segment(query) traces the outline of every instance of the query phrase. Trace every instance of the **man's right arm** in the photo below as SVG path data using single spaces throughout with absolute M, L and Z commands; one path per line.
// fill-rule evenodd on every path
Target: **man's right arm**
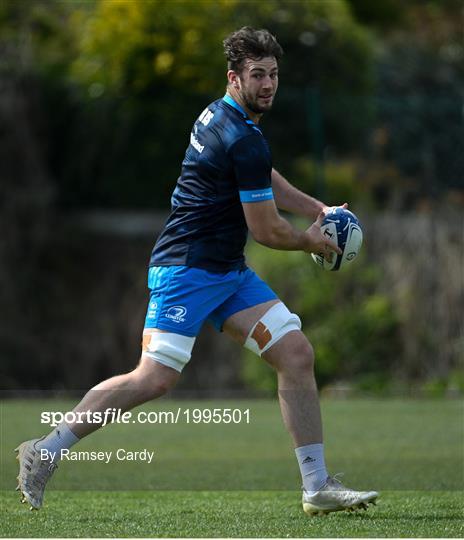
M 272 189 L 272 167 L 269 153 L 266 148 L 263 137 L 254 133 L 236 141 L 228 151 L 233 163 L 240 196 L 248 228 L 256 241 L 268 247 L 283 250 L 300 250 L 310 253 L 321 253 L 329 260 L 332 251 L 341 252 L 333 242 L 322 235 L 320 228 L 324 215 L 321 211 L 315 222 L 305 231 L 298 231 L 286 220 L 280 216 L 276 206 Z
M 331 257 L 331 252 L 334 251 L 340 254 L 340 249 L 329 239 L 323 236 L 320 229 L 324 215 L 321 211 L 316 221 L 305 231 L 300 231 L 296 229 L 286 220 L 279 215 L 274 200 L 272 199 L 267 201 L 248 203 L 242 203 L 243 208 L 247 225 L 253 237 L 257 242 L 274 249 L 294 251 L 304 251 L 308 253 L 323 253 L 326 258 Z

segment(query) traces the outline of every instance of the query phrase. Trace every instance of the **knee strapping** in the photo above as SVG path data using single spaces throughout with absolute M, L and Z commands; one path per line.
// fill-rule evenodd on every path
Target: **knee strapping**
M 152 332 L 144 334 L 143 345 L 143 354 L 148 357 L 157 362 L 180 372 L 190 360 L 195 338 L 173 333 L 163 332 Z
M 281 302 L 271 307 L 252 328 L 245 342 L 245 347 L 254 352 L 260 356 L 288 332 L 301 329 L 301 320 L 297 315 L 290 312 L 284 304 Z

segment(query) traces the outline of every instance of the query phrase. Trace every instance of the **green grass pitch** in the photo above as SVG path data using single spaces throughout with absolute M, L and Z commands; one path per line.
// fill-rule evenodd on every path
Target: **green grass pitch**
M 176 424 L 147 424 L 110 425 L 84 440 L 72 450 L 105 451 L 148 449 L 155 452 L 154 462 L 62 462 L 47 490 L 44 507 L 38 512 L 30 512 L 14 490 L 17 467 L 13 451 L 18 442 L 46 433 L 48 428 L 40 424 L 40 413 L 44 411 L 69 410 L 74 403 L 54 400 L 9 400 L 1 403 L 0 460 L 0 537 L 389 537 L 462 537 L 464 533 L 464 409 L 461 401 L 363 400 L 322 400 L 327 465 L 332 473 L 345 471 L 343 481 L 352 488 L 380 490 L 381 498 L 378 506 L 361 513 L 336 513 L 323 517 L 308 517 L 302 512 L 299 473 L 290 440 L 282 424 L 277 402 L 264 400 L 194 401 L 175 401 L 164 399 L 149 404 L 135 411 L 169 411 L 222 408 L 250 409 L 250 421 L 237 424 L 185 424 L 185 417 Z

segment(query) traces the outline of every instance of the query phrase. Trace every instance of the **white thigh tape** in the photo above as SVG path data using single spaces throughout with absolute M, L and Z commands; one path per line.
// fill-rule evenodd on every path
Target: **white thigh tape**
M 290 331 L 301 329 L 301 320 L 297 315 L 290 312 L 284 304 L 281 302 L 271 307 L 253 327 L 250 332 L 245 343 L 245 347 L 254 352 L 260 356 L 282 337 Z
M 173 333 L 161 332 L 144 333 L 144 355 L 166 366 L 181 372 L 183 368 L 191 358 L 191 353 L 196 338 Z

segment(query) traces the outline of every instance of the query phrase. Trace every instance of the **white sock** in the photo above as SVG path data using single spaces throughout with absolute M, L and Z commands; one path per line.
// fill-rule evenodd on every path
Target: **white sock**
M 36 443 L 37 449 L 45 449 L 53 455 L 55 456 L 53 461 L 58 461 L 61 457 L 61 450 L 70 448 L 80 440 L 70 429 L 68 425 L 64 422 L 62 422 L 48 435 L 42 440 Z
M 321 488 L 327 480 L 328 474 L 326 468 L 324 457 L 324 444 L 312 444 L 296 448 L 295 451 L 299 465 L 303 483 L 304 489 L 311 494 Z

